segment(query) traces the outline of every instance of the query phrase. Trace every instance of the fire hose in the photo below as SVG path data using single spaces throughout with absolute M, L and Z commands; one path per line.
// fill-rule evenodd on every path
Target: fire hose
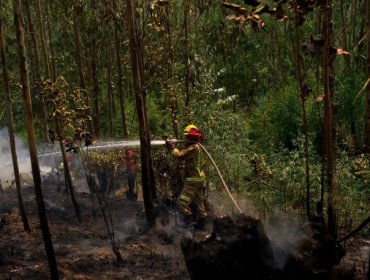
M 185 140 L 171 139 L 173 140 L 168 140 L 169 142 L 178 143 L 189 143 L 198 144 L 205 153 L 211 162 L 215 169 L 219 178 L 220 178 L 223 188 L 226 192 L 237 210 L 241 215 L 243 212 L 237 203 L 235 199 L 231 193 L 219 169 L 211 155 L 209 153 L 203 145 L 198 142 L 189 140 Z

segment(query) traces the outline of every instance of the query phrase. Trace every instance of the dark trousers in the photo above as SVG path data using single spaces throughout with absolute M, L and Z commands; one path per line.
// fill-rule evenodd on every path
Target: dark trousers
M 135 171 L 131 172 L 133 171 L 127 171 L 127 176 L 128 188 L 128 192 L 131 193 L 135 193 Z

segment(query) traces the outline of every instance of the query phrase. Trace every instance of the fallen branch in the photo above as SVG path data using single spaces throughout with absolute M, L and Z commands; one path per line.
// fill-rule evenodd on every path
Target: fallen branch
M 365 221 L 361 223 L 358 227 L 351 232 L 349 233 L 345 236 L 338 240 L 337 243 L 343 242 L 343 241 L 347 240 L 347 239 L 363 229 L 370 221 L 370 215 Z

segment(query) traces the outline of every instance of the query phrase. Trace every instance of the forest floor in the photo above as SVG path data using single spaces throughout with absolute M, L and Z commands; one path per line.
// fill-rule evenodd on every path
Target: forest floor
M 44 189 L 44 195 L 51 234 L 60 275 L 60 279 L 189 279 L 179 243 L 184 233 L 181 227 L 169 224 L 165 227 L 157 226 L 150 230 L 141 229 L 138 222 L 138 217 L 142 216 L 143 203 L 130 201 L 121 193 L 117 192 L 113 198 L 109 198 L 109 206 L 113 221 L 123 263 L 118 265 L 110 241 L 102 214 L 98 207 L 96 218 L 92 219 L 90 195 L 85 193 L 77 193 L 76 197 L 82 213 L 81 222 L 75 216 L 69 195 L 50 189 Z M 33 188 L 27 187 L 24 191 L 24 196 L 31 232 L 27 233 L 23 229 L 23 224 L 18 209 L 17 195 L 15 189 L 5 189 L 0 195 L 0 279 L 49 279 L 49 269 L 40 228 Z
M 180 244 L 182 238 L 186 233 L 180 226 L 175 224 L 175 215 L 170 215 L 170 223 L 165 226 L 158 225 L 149 230 L 143 230 L 140 226 L 140 217 L 143 212 L 143 204 L 140 198 L 137 203 L 127 199 L 122 189 L 117 191 L 113 197 L 109 198 L 109 206 L 114 225 L 115 235 L 119 243 L 120 252 L 123 258 L 122 264 L 117 264 L 107 232 L 104 220 L 98 208 L 97 217 L 92 219 L 90 194 L 84 193 L 77 193 L 76 197 L 81 209 L 81 223 L 74 214 L 69 195 L 62 192 L 57 192 L 55 186 L 44 187 L 44 195 L 52 238 L 57 261 L 60 279 L 189 279 Z M 32 187 L 25 187 L 24 196 L 28 218 L 32 230 L 29 234 L 23 230 L 23 224 L 18 209 L 18 202 L 15 188 L 6 189 L 0 193 L 0 279 L 50 279 L 49 270 L 42 237 L 40 230 L 34 191 Z M 340 265 L 350 267 L 355 267 L 356 279 L 366 280 L 370 241 L 363 238 L 351 238 L 345 245 L 347 252 Z

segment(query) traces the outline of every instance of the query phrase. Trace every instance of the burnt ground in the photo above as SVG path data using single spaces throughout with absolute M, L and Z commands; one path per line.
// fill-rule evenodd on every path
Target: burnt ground
M 127 199 L 122 189 L 117 191 L 114 197 L 109 198 L 110 209 L 120 250 L 123 260 L 123 264 L 117 264 L 107 232 L 102 215 L 98 208 L 96 218 L 92 216 L 90 195 L 86 193 L 77 193 L 77 200 L 80 205 L 82 215 L 80 223 L 76 218 L 70 200 L 70 196 L 62 192 L 57 192 L 53 185 L 43 189 L 51 233 L 59 271 L 61 279 L 189 279 L 180 244 L 181 240 L 187 233 L 176 223 L 175 214 L 170 214 L 170 223 L 166 225 L 158 225 L 149 230 L 144 229 L 142 221 L 143 204 L 140 198 L 138 202 L 133 202 Z M 40 229 L 33 188 L 27 186 L 24 191 L 27 212 L 32 231 L 28 233 L 23 231 L 23 226 L 19 213 L 16 192 L 14 188 L 4 190 L 0 195 L 0 279 L 50 279 L 49 271 Z M 350 238 L 344 245 L 347 252 L 338 267 L 353 270 L 356 276 L 352 279 L 362 280 L 366 279 L 370 242 L 362 237 Z
M 109 199 L 109 203 L 117 238 L 119 242 L 120 251 L 124 263 L 117 265 L 116 261 L 101 212 L 97 211 L 96 218 L 92 217 L 90 195 L 85 193 L 77 193 L 77 199 L 83 215 L 80 224 L 74 214 L 69 195 L 49 189 L 44 190 L 44 194 L 51 233 L 59 271 L 61 279 L 189 279 L 179 244 L 183 232 L 181 227 L 169 224 L 165 227 L 157 226 L 149 231 L 144 229 L 140 218 L 142 211 L 142 202 L 133 202 L 128 200 L 122 192 Z M 27 212 L 32 231 L 28 233 L 23 231 L 23 224 L 19 214 L 16 192 L 14 189 L 7 189 L 0 193 L 0 279 L 50 279 L 47 260 L 40 230 L 33 188 L 28 187 L 24 189 Z

